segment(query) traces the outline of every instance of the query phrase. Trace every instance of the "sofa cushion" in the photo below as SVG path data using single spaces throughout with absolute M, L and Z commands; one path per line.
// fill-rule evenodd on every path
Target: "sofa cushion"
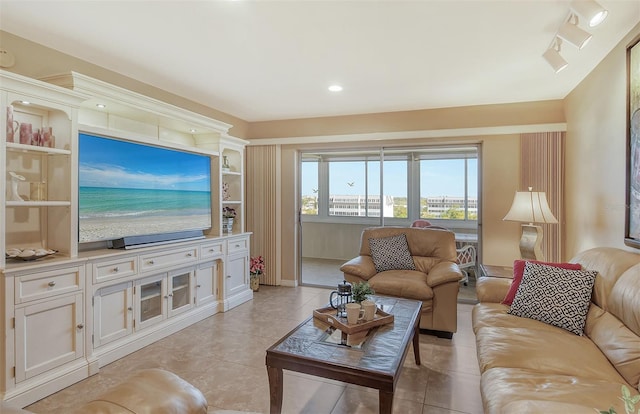
M 596 305 L 592 304 L 589 311 L 585 328 L 585 333 L 597 346 L 629 384 L 635 385 L 640 383 L 640 337 L 633 332 L 611 313 L 606 312 Z
M 393 296 L 424 301 L 432 299 L 434 295 L 433 291 L 427 283 L 427 275 L 421 272 L 408 270 L 391 270 L 389 271 L 381 272 L 369 279 L 370 286 L 375 290 L 377 294 Z
M 513 268 L 513 278 L 509 290 L 506 295 L 502 301 L 503 304 L 507 305 L 511 305 L 516 294 L 518 288 L 521 283 L 524 272 L 525 265 L 529 260 L 515 260 Z M 581 265 L 576 263 L 558 263 L 535 261 L 529 261 L 533 263 L 543 264 L 555 267 L 574 270 L 581 270 Z
M 552 375 L 534 370 L 511 368 L 496 368 L 482 374 L 481 381 L 481 390 L 486 414 L 499 413 L 526 413 L 524 412 L 575 414 L 591 411 L 604 410 L 614 407 L 618 413 L 624 413 L 624 404 L 620 399 L 623 382 L 613 382 L 602 379 L 594 379 L 568 375 Z M 520 409 L 527 406 L 517 401 L 539 401 L 544 400 L 546 410 L 521 411 Z M 556 401 L 559 405 L 551 404 Z
M 527 262 L 522 280 L 510 309 L 509 313 L 514 315 L 537 320 L 565 329 L 578 335 L 582 335 L 591 297 L 593 286 L 597 273 L 593 271 L 571 270 Z
M 509 306 L 498 303 L 481 303 L 474 306 L 472 310 L 472 318 L 474 334 L 481 328 L 486 326 L 493 327 L 516 328 L 536 329 L 542 331 L 553 331 L 560 328 L 533 319 L 523 318 L 513 315 L 508 314 Z
M 376 269 L 379 272 L 390 270 L 416 270 L 415 265 L 408 246 L 407 239 L 405 234 L 397 234 L 399 235 L 379 238 L 368 238 L 372 258 Z
M 560 328 L 548 326 L 553 329 L 544 330 L 521 328 L 483 327 L 478 330 L 476 335 L 477 353 L 481 373 L 493 368 L 520 368 L 532 370 L 542 374 L 559 375 L 567 375 L 579 377 L 598 379 L 621 383 L 625 381 L 595 344 L 587 336 L 578 336 Z

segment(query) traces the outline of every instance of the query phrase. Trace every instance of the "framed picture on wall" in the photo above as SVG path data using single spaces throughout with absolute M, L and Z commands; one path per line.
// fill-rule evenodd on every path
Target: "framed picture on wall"
M 627 160 L 626 204 L 625 236 L 625 245 L 640 249 L 640 38 L 636 38 L 627 49 L 627 98 L 628 102 L 627 109 Z

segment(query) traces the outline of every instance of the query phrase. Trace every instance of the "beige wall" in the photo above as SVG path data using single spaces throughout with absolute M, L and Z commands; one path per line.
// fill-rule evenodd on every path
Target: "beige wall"
M 566 160 L 565 182 L 567 191 L 565 203 L 567 221 L 565 251 L 568 258 L 583 250 L 597 246 L 609 246 L 632 250 L 624 245 L 625 202 L 627 117 L 626 87 L 626 49 L 630 42 L 640 34 L 640 23 L 631 31 L 587 77 L 565 98 L 565 110 L 567 119 Z

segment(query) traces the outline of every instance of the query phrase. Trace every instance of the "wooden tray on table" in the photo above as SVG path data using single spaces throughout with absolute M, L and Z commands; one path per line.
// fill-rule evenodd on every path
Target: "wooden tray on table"
M 394 322 L 394 316 L 385 312 L 378 308 L 376 308 L 376 312 L 372 321 L 364 321 L 362 320 L 355 324 L 348 324 L 346 317 L 337 317 L 337 310 L 331 307 L 325 307 L 313 311 L 313 316 L 316 318 L 321 320 L 337 329 L 341 330 L 343 334 L 349 335 L 376 327 L 382 325 Z

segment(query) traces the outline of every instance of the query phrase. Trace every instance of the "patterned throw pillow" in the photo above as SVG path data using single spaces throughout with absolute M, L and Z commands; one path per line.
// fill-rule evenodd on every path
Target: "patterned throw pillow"
M 515 260 L 513 268 L 513 278 L 509 290 L 501 303 L 507 305 L 511 305 L 522 279 L 526 262 L 530 261 L 534 263 L 542 264 L 566 269 L 577 270 L 582 270 L 581 265 L 577 263 L 576 264 L 570 263 L 559 263 L 545 262 L 530 260 Z
M 593 271 L 573 270 L 526 262 L 522 281 L 518 289 L 508 314 L 533 319 L 565 329 L 578 335 L 582 335 L 590 302 L 593 287 L 597 273 Z
M 399 270 L 403 269 L 410 270 L 416 270 L 415 265 L 409 250 L 405 233 L 399 235 L 381 238 L 368 238 L 372 258 L 377 272 L 382 272 L 388 270 Z

